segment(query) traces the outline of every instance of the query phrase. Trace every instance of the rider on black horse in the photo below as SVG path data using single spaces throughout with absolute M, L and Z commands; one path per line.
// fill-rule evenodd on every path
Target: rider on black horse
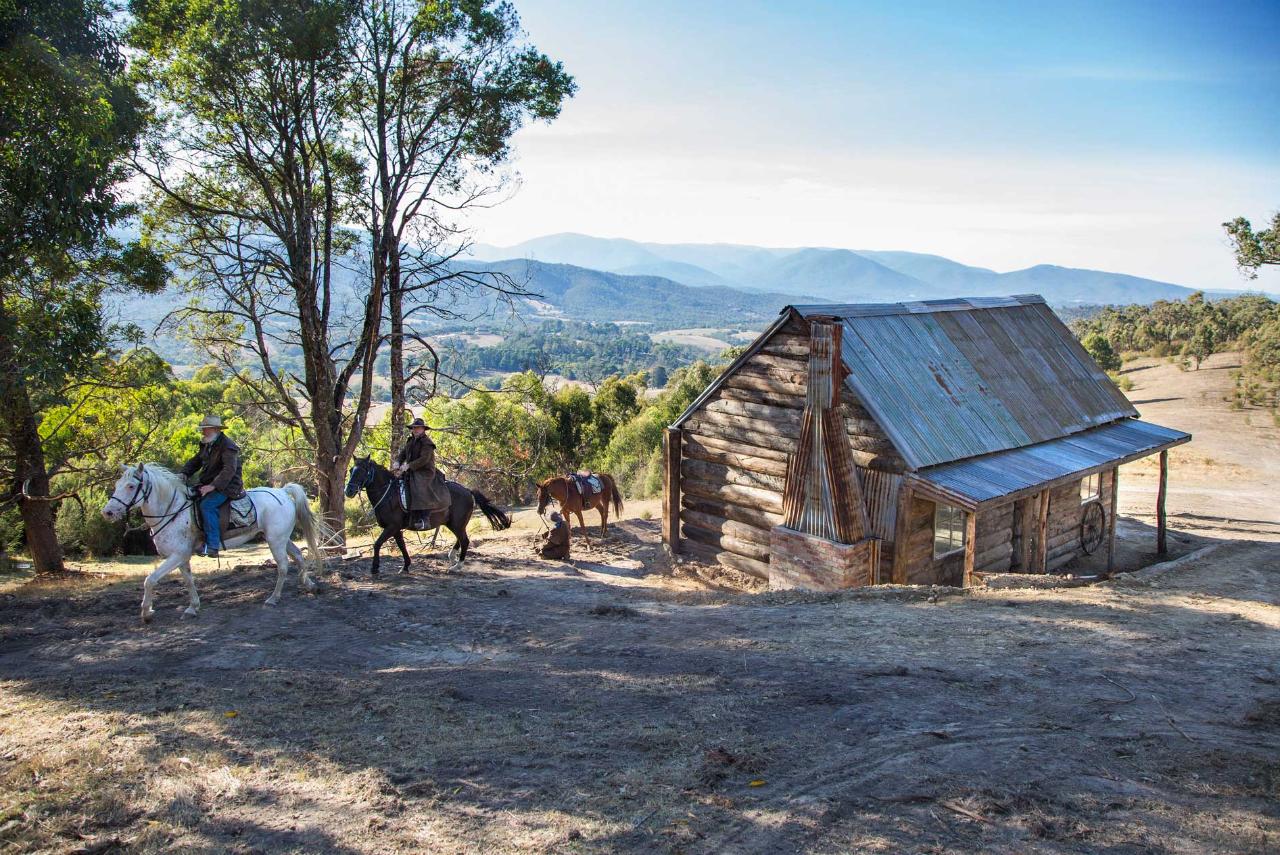
M 421 417 L 414 419 L 410 426 L 411 436 L 399 452 L 392 470 L 393 474 L 408 478 L 409 509 L 411 520 L 410 527 L 421 530 L 427 528 L 431 512 L 449 508 L 451 499 L 444 477 L 435 467 L 435 445 L 427 434 L 429 428 Z

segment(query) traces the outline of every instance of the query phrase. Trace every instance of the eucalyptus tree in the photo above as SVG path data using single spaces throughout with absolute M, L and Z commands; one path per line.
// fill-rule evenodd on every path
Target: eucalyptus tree
M 301 437 L 312 452 L 322 511 L 331 527 L 341 532 L 343 474 L 365 431 L 380 347 L 391 348 L 392 384 L 403 412 L 405 317 L 419 307 L 449 312 L 440 295 L 478 286 L 504 290 L 504 283 L 448 263 L 460 245 L 458 228 L 441 213 L 475 204 L 489 187 L 471 179 L 503 162 L 511 136 L 528 117 L 552 118 L 573 84 L 557 63 L 520 44 L 519 19 L 507 3 L 411 0 L 134 0 L 131 39 L 140 52 L 139 73 L 156 108 L 155 131 L 137 165 L 156 191 L 145 234 L 168 252 L 192 298 L 172 319 L 249 391 L 248 404 Z M 389 301 L 391 331 L 384 335 Z
M 440 368 L 438 355 L 426 339 L 413 331 L 415 313 L 456 318 L 458 295 L 480 291 L 506 298 L 523 292 L 520 283 L 502 275 L 469 266 L 461 260 L 468 242 L 457 215 L 466 208 L 487 204 L 503 189 L 500 167 L 509 156 L 512 136 L 528 120 L 552 121 L 576 86 L 562 66 L 525 42 L 517 13 L 509 3 L 420 0 L 362 0 L 356 15 L 354 62 L 357 94 L 355 114 L 369 171 L 365 215 L 370 239 L 372 291 L 388 295 L 392 454 L 402 440 L 407 391 L 421 376 L 420 399 L 433 397 Z M 406 365 L 406 350 L 420 354 L 416 365 Z
M 1256 278 L 1258 269 L 1264 266 L 1280 265 L 1280 211 L 1273 215 L 1269 228 L 1262 228 L 1255 231 L 1250 221 L 1242 216 L 1230 221 L 1222 224 L 1228 235 L 1240 270 L 1249 278 Z
M 155 192 L 144 233 L 168 254 L 191 298 L 173 319 L 249 391 L 250 403 L 265 416 L 300 434 L 312 452 L 321 511 L 330 527 L 342 532 L 344 469 L 359 442 L 371 400 L 372 378 L 384 301 L 380 292 L 362 289 L 347 266 L 357 236 L 343 225 L 354 218 L 364 172 L 347 134 L 352 94 L 352 39 L 357 0 L 133 0 L 130 39 L 141 54 L 136 67 L 155 108 L 153 131 L 137 162 Z
M 131 213 L 118 194 L 126 161 L 144 120 L 138 95 L 128 81 L 109 7 L 96 0 L 6 0 L 0 3 L 0 474 L 7 486 L 0 494 L 0 504 L 17 503 L 36 571 L 61 570 L 62 558 L 54 527 L 56 496 L 50 496 L 50 477 L 76 458 L 93 452 L 99 438 L 61 444 L 54 459 L 47 459 L 43 412 L 74 397 L 90 383 L 110 383 L 111 346 L 129 333 L 126 325 L 110 323 L 103 310 L 103 295 L 112 288 L 155 288 L 164 282 L 164 270 L 152 253 L 112 237 L 111 228 Z

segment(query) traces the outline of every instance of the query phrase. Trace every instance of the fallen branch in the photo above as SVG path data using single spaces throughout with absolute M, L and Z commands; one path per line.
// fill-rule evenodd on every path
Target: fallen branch
M 980 822 L 988 824 L 993 824 L 991 820 L 960 805 L 949 801 L 940 801 L 939 804 L 943 807 L 955 813 Z
M 1116 700 L 1108 701 L 1111 703 L 1128 703 L 1134 701 L 1137 697 L 1135 693 L 1127 687 L 1115 680 L 1104 674 L 1099 674 L 1103 679 L 1120 688 L 1128 694 L 1129 698 L 1122 700 Z

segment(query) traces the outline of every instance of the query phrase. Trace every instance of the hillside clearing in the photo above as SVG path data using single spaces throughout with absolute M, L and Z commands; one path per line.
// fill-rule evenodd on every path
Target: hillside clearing
M 1173 568 L 1092 587 L 971 592 L 888 589 L 836 596 L 715 594 L 690 577 L 657 574 L 657 522 L 630 520 L 572 565 L 528 560 L 529 530 L 478 543 L 475 561 L 461 575 L 441 576 L 420 559 L 414 574 L 370 579 L 365 559 L 343 562 L 317 597 L 289 593 L 278 609 L 262 607 L 270 572 L 259 568 L 201 574 L 204 613 L 193 622 L 178 619 L 185 596 L 178 581 L 162 584 L 154 627 L 136 624 L 137 579 L 34 584 L 0 599 L 0 781 L 0 838 L 16 851 L 51 851 L 118 841 L 135 851 L 482 852 L 505 851 L 901 851 L 1258 851 L 1280 831 L 1280 607 L 1280 546 L 1231 542 Z

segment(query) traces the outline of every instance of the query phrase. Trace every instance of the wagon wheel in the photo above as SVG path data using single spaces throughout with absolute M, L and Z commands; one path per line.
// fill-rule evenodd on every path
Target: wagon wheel
M 1093 554 L 1103 541 L 1106 528 L 1106 517 L 1104 508 L 1099 501 L 1091 501 L 1085 505 L 1080 525 L 1080 541 L 1082 550 L 1086 554 Z

